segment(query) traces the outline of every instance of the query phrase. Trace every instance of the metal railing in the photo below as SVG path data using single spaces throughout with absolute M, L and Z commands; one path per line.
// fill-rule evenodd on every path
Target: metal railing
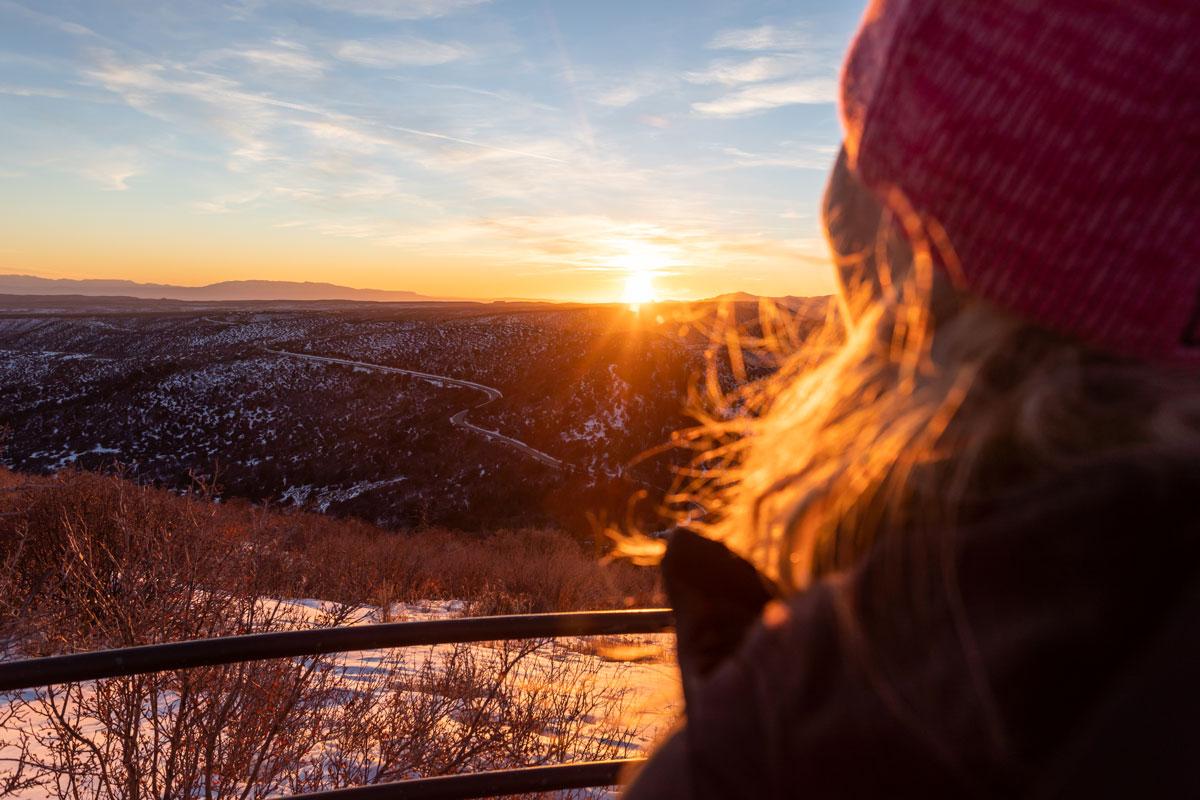
M 190 668 L 384 648 L 561 637 L 658 633 L 672 629 L 674 617 L 668 608 L 500 616 L 367 625 L 265 633 L 149 645 L 0 663 L 0 692 Z M 374 800 L 393 799 L 453 800 L 614 785 L 622 769 L 642 762 L 639 758 L 504 770 L 420 779 L 299 795 L 294 800 Z
M 287 800 L 466 800 L 470 798 L 486 798 L 509 795 L 617 785 L 621 770 L 643 763 L 643 758 L 512 769 L 420 779 L 299 795 Z

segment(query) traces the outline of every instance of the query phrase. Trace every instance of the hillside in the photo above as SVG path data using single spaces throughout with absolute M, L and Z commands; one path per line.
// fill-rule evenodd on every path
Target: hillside
M 396 529 L 433 524 L 476 530 L 547 524 L 583 532 L 595 515 L 622 516 L 632 493 L 651 491 L 643 505 L 648 516 L 670 484 L 681 455 L 668 453 L 630 468 L 630 461 L 691 422 L 685 412 L 689 386 L 703 373 L 712 340 L 692 308 L 679 307 L 654 317 L 637 316 L 620 307 L 428 305 L 254 311 L 241 304 L 201 312 L 179 307 L 56 312 L 11 310 L 0 316 L 0 415 L 10 430 L 1 462 L 21 471 L 46 473 L 70 467 L 121 471 L 136 480 L 184 491 L 198 478 L 214 485 L 217 497 L 238 497 L 364 519 Z M 730 389 L 737 383 L 725 361 L 718 360 L 719 379 Z M 748 378 L 770 373 L 771 363 L 753 361 Z M 395 372 L 406 369 L 446 381 Z

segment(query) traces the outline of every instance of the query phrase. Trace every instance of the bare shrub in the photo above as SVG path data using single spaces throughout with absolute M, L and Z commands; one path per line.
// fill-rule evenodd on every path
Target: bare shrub
M 49 797 L 143 798 L 192 796 L 250 798 L 510 766 L 620 757 L 628 753 L 619 727 L 594 722 L 620 718 L 625 691 L 598 685 L 594 667 L 581 660 L 561 661 L 543 658 L 545 643 L 533 642 L 489 648 L 451 647 L 414 664 L 402 655 L 387 656 L 368 676 L 324 658 L 300 662 L 275 662 L 121 678 L 45 689 L 9 704 L 22 723 L 12 740 L 10 762 L 18 765 L 19 788 L 32 788 Z
M 407 778 L 575 760 L 620 758 L 629 752 L 615 721 L 622 716 L 627 689 L 599 684 L 594 666 L 579 659 L 566 660 L 547 658 L 547 642 L 520 642 L 487 647 L 448 646 L 426 657 L 417 668 L 402 655 L 389 656 L 374 669 L 385 678 L 343 694 L 340 703 L 324 705 L 323 749 L 314 750 L 295 773 L 290 791 L 373 784 Z M 596 730 L 595 720 L 614 720 Z
M 6 574 L 12 586 L 0 599 L 0 615 L 7 615 L 6 627 L 31 615 L 14 604 L 37 597 L 45 614 L 54 585 L 65 578 L 58 558 L 72 552 L 72 530 L 86 522 L 89 545 L 99 549 L 85 563 L 97 573 L 89 578 L 96 586 L 131 592 L 129 580 L 113 574 L 111 565 L 131 548 L 140 548 L 147 537 L 157 539 L 166 565 L 195 561 L 200 550 L 224 554 L 204 577 L 206 585 L 238 590 L 250 581 L 257 591 L 274 596 L 309 597 L 377 605 L 435 599 L 469 599 L 492 611 L 549 611 L 650 606 L 663 602 L 655 573 L 620 560 L 609 563 L 593 549 L 558 531 L 527 529 L 481 535 L 438 529 L 404 532 L 387 531 L 355 520 L 340 520 L 302 512 L 282 513 L 240 502 L 216 505 L 202 496 L 186 497 L 87 472 L 63 472 L 53 479 L 22 476 L 0 469 L 0 564 L 20 562 Z
M 70 798 L 248 798 L 498 767 L 622 756 L 630 738 L 620 725 L 625 690 L 603 678 L 597 663 L 544 641 L 410 651 L 269 661 L 124 677 L 0 696 L 0 794 Z M 15 515 L 0 518 L 0 636 L 9 658 L 348 622 L 362 599 L 486 596 L 493 606 L 556 607 L 612 596 L 610 586 L 591 594 L 570 584 L 596 577 L 576 544 L 545 532 L 516 532 L 467 541 L 441 530 L 406 539 L 357 525 L 331 528 L 308 516 L 283 516 L 248 507 L 230 508 L 141 487 L 113 477 L 71 473 L 56 481 L 25 479 L 0 471 L 1 510 Z M 299 588 L 349 601 L 313 612 L 275 599 Z M 561 568 L 561 578 L 533 574 Z
M 425 599 L 472 599 L 476 604 L 472 613 L 533 612 L 647 606 L 661 601 L 655 574 L 622 561 L 606 564 L 574 540 L 555 531 L 535 530 L 502 531 L 484 536 L 434 529 L 401 536 L 373 529 L 353 529 L 334 538 L 305 530 L 288 541 L 287 548 L 305 562 L 296 569 L 306 579 L 305 590 L 315 596 L 351 601 L 370 593 L 384 592 L 401 602 Z

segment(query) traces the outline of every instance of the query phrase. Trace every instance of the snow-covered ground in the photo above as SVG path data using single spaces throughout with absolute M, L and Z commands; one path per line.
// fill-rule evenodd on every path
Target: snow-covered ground
M 673 654 L 674 638 L 672 634 L 646 634 L 615 637 L 566 637 L 552 640 L 544 649 L 534 654 L 534 661 L 574 662 L 595 671 L 597 685 L 610 687 L 613 691 L 629 691 L 629 702 L 622 710 L 621 720 L 596 719 L 592 727 L 598 730 L 610 725 L 621 724 L 632 732 L 626 742 L 633 757 L 653 744 L 682 711 L 682 695 Z M 463 616 L 465 604 L 460 601 L 427 601 L 416 603 L 395 603 L 386 615 L 379 607 L 361 606 L 346 624 L 370 624 L 385 621 L 397 622 L 437 620 Z M 318 600 L 288 600 L 282 601 L 290 615 L 314 625 L 331 613 L 338 605 Z M 369 675 L 385 654 L 381 649 L 343 654 L 343 662 L 355 675 Z M 405 649 L 413 664 L 419 664 L 430 658 L 437 662 L 453 650 L 454 644 Z M 485 649 L 493 646 L 488 643 L 467 646 Z
M 673 640 L 670 634 L 613 637 L 576 637 L 553 640 L 524 658 L 525 674 L 532 677 L 559 674 L 588 675 L 587 688 L 616 702 L 599 705 L 609 716 L 587 716 L 583 721 L 580 735 L 619 749 L 625 758 L 644 754 L 680 713 L 681 694 L 672 655 Z M 367 650 L 334 656 L 338 696 L 346 697 L 384 679 L 396 682 L 398 654 L 400 672 L 415 675 L 430 666 L 441 667 L 460 648 L 466 648 L 484 664 L 495 657 L 496 644 L 442 645 L 391 650 Z M 270 600 L 263 609 L 265 617 L 274 617 L 276 627 L 301 628 L 325 626 L 334 615 L 342 614 L 342 625 L 359 625 L 387 621 L 419 621 L 459 617 L 464 613 L 465 604 L 458 601 L 434 601 L 391 605 L 387 610 L 373 606 L 345 607 L 319 599 Z M 37 705 L 22 705 L 18 698 L 32 699 L 36 692 L 30 690 L 18 695 L 0 696 L 0 721 L 4 721 L 10 708 L 20 707 L 19 717 L 0 724 L 0 787 L 22 730 L 49 730 L 49 720 L 30 714 Z M 46 788 L 32 787 L 4 795 L 19 800 L 34 800 L 46 797 Z M 553 687 L 560 692 L 579 691 L 578 686 Z M 610 792 L 597 789 L 590 797 L 610 797 Z M 89 735 L 104 735 L 93 723 Z M 46 757 L 49 751 L 44 747 L 33 755 Z M 94 685 L 84 685 L 84 694 L 92 693 Z

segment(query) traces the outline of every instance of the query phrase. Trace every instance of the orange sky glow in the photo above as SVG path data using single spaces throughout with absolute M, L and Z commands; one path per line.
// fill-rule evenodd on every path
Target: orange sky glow
M 629 298 L 696 299 L 737 291 L 769 296 L 829 294 L 834 281 L 817 214 L 821 190 L 841 137 L 835 102 L 837 68 L 860 10 L 857 4 L 748 2 L 736 7 L 714 0 L 587 4 L 557 0 L 305 0 L 296 4 L 246 0 L 218 4 L 124 4 L 0 1 L 0 274 L 119 279 L 193 286 L 238 279 L 312 281 L 457 298 L 622 302 Z

